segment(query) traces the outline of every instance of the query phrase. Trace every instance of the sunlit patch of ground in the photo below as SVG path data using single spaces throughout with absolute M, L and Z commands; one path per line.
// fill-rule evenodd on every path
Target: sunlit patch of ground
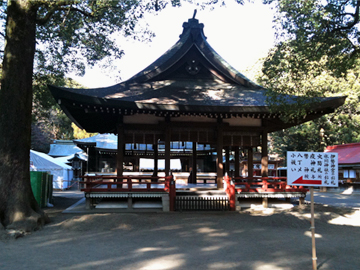
M 330 224 L 340 225 L 344 225 L 360 227 L 360 209 L 356 209 L 353 213 L 342 215 L 344 216 L 339 216 L 329 221 Z
M 353 187 L 352 186 L 348 188 L 341 193 L 342 194 L 344 194 L 349 195 L 353 193 L 354 191 Z
M 306 231 L 304 234 L 305 236 L 312 237 L 311 231 Z M 315 238 L 322 238 L 322 235 L 317 233 L 315 233 Z
M 177 269 L 183 265 L 186 260 L 185 259 L 183 254 L 171 254 L 173 255 L 164 256 L 155 258 L 144 262 L 142 267 L 138 268 L 141 269 L 151 270 L 170 269 Z
M 345 208 L 326 205 L 316 204 L 314 207 L 314 212 L 315 222 L 323 222 L 336 225 L 344 225 L 360 227 L 360 209 Z M 299 219 L 304 219 L 310 221 L 311 217 L 310 210 L 310 205 L 306 205 L 306 206 L 302 208 L 296 207 L 288 212 L 292 215 L 297 217 Z

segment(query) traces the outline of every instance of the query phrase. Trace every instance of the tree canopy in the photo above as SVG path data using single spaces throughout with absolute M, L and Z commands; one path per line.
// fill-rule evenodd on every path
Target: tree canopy
M 304 114 L 305 102 L 300 102 L 290 107 L 279 101 L 279 94 L 299 95 L 304 97 L 335 96 L 347 96 L 345 104 L 334 113 L 325 116 L 315 121 L 298 126 L 272 134 L 272 143 L 274 151 L 285 155 L 287 151 L 324 151 L 324 146 L 338 144 L 356 142 L 360 141 L 359 126 L 360 122 L 359 107 L 359 43 L 360 39 L 359 26 L 359 11 L 360 1 L 304 1 L 280 0 L 278 1 L 268 1 L 276 4 L 277 12 L 275 20 L 277 27 L 278 43 L 265 60 L 259 82 L 269 89 L 268 98 L 270 104 L 277 103 L 286 114 L 287 118 L 285 120 L 289 121 Z M 320 130 L 324 132 L 323 137 L 319 138 Z
M 294 0 L 265 0 L 264 3 L 274 3 L 277 11 L 275 19 L 278 44 L 271 55 L 266 62 L 266 68 L 274 64 L 289 53 L 289 47 L 291 53 L 296 53 L 299 67 L 307 68 L 308 62 L 319 61 L 325 56 L 327 56 L 325 65 L 324 67 L 335 76 L 341 76 L 345 75 L 347 70 L 354 68 L 357 65 L 360 51 L 360 38 L 359 17 L 360 1 L 356 0 L 352 1 L 326 0 L 325 1 L 317 0 L 296 1 Z
M 286 156 L 286 151 L 323 151 L 325 146 L 358 142 L 360 141 L 360 111 L 359 98 L 360 94 L 359 67 L 355 69 L 348 71 L 346 77 L 340 78 L 332 76 L 326 71 L 316 76 L 310 72 L 300 80 L 296 82 L 298 87 L 303 88 L 310 87 L 326 96 L 343 95 L 347 96 L 345 103 L 342 107 L 338 108 L 334 113 L 326 115 L 316 120 L 281 131 L 277 132 L 271 134 L 273 151 L 280 154 L 284 157 Z

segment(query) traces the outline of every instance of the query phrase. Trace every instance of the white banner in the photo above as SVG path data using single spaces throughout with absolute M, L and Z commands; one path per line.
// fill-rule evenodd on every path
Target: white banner
M 315 152 L 292 152 L 288 151 L 287 154 L 287 181 L 288 185 L 314 186 L 333 187 L 338 187 L 338 153 L 330 152 L 331 153 Z

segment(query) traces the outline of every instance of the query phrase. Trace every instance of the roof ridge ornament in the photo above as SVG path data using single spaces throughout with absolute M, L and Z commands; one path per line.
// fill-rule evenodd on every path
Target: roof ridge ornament
M 206 38 L 203 32 L 204 25 L 203 23 L 199 23 L 199 20 L 195 18 L 197 13 L 197 9 L 195 9 L 192 18 L 188 19 L 188 21 L 183 23 L 183 31 L 181 35 L 180 34 L 180 38 L 184 37 L 188 33 L 190 33 L 194 41 L 198 39 L 201 34 L 205 40 Z

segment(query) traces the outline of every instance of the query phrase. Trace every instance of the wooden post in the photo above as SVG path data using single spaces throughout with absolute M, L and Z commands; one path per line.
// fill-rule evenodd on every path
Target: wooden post
M 192 158 L 192 178 L 191 180 L 193 184 L 197 184 L 197 144 L 196 142 L 192 142 L 192 155 L 193 153 Z
M 248 149 L 248 177 L 253 177 L 254 168 L 253 159 L 253 148 L 251 147 L 249 148 Z
M 265 129 L 262 134 L 262 153 L 261 166 L 261 176 L 264 177 L 268 177 L 268 147 L 267 142 L 268 144 L 267 136 L 267 132 Z
M 174 182 L 173 176 L 168 176 L 165 178 L 165 182 L 167 182 L 169 186 L 169 204 L 170 211 L 174 211 L 175 209 L 176 191 L 175 180 Z
M 225 149 L 225 161 L 226 159 L 225 168 L 225 174 L 226 172 L 229 176 L 230 174 L 230 150 L 228 146 L 226 146 Z
M 305 199 L 306 198 L 303 197 L 299 198 L 299 205 L 300 207 L 304 207 L 305 203 Z
M 95 170 L 93 171 L 98 172 L 102 170 L 100 170 L 99 157 L 99 151 L 94 149 L 94 153 L 93 151 L 95 158 Z
M 156 176 L 157 178 L 158 174 L 158 144 L 153 144 L 154 156 L 154 169 L 153 176 Z
M 124 151 L 124 147 L 125 145 L 124 132 L 123 121 L 122 116 L 119 120 L 119 123 L 117 127 L 118 136 L 117 155 L 117 176 L 122 178 L 123 174 Z
M 233 176 L 238 177 L 240 176 L 239 167 L 240 159 L 239 155 L 240 153 L 239 148 L 237 145 L 234 150 L 236 151 L 234 151 L 235 153 L 235 168 L 234 168 L 235 170 L 234 171 L 235 175 Z
M 311 199 L 311 226 L 312 244 L 312 262 L 313 270 L 317 270 L 317 259 L 316 254 L 315 235 L 315 228 L 314 209 L 314 189 L 311 185 L 310 189 Z
M 128 202 L 127 206 L 127 210 L 133 210 L 133 201 L 131 196 L 129 195 L 128 199 L 127 200 L 127 204 Z
M 262 199 L 262 204 L 263 208 L 268 208 L 268 198 L 267 197 Z
M 94 172 L 96 172 L 98 168 L 97 169 L 96 158 L 96 152 L 94 147 L 87 146 L 87 153 L 88 157 L 87 166 L 87 173 Z
M 140 165 L 139 167 L 140 163 L 139 165 L 140 159 L 139 158 L 135 158 L 134 161 L 134 171 L 139 172 L 140 172 Z
M 170 122 L 170 118 L 167 117 L 166 120 L 165 137 L 165 176 L 169 176 L 170 174 L 170 161 L 171 157 L 170 155 L 171 131 L 169 123 Z
M 262 155 L 261 162 L 261 176 L 264 177 L 268 177 L 268 147 L 267 142 L 268 144 L 267 136 L 267 132 L 265 129 L 262 134 L 262 150 L 261 157 Z M 264 208 L 267 208 L 268 206 L 268 198 L 263 198 L 262 203 Z
M 216 165 L 217 167 L 217 179 L 216 177 L 217 187 L 219 189 L 223 189 L 223 168 L 224 170 L 223 163 L 223 157 L 222 153 L 223 149 L 223 134 L 222 119 L 220 118 L 218 119 L 217 136 L 217 147 L 216 145 L 217 153 Z

